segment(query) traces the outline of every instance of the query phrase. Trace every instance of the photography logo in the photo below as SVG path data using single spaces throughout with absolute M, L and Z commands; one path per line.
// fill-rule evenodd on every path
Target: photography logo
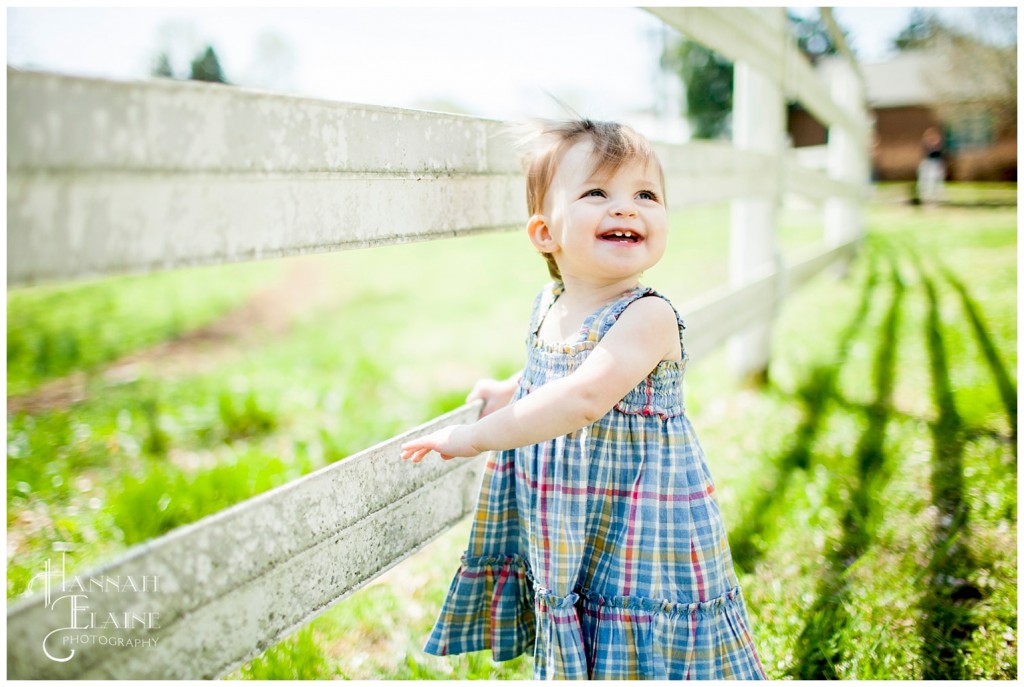
M 140 638 L 130 636 L 135 631 L 160 629 L 159 613 L 138 610 L 139 595 L 158 592 L 158 576 L 69 576 L 65 574 L 65 554 L 61 553 L 59 569 L 55 569 L 50 560 L 46 561 L 43 572 L 33 576 L 28 585 L 30 592 L 37 579 L 44 585 L 44 608 L 66 620 L 66 624 L 48 633 L 42 640 L 42 649 L 48 659 L 58 662 L 67 662 L 75 656 L 75 646 L 104 645 L 120 648 L 149 647 L 155 646 L 159 638 L 155 637 Z M 105 610 L 120 604 L 110 603 L 110 599 L 123 599 L 129 611 L 115 611 Z M 90 604 L 90 598 L 102 597 L 102 611 L 97 611 Z

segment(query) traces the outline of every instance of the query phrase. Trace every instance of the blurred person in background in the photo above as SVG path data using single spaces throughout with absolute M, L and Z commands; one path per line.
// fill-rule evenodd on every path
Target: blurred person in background
M 923 205 L 935 205 L 942 199 L 946 172 L 946 168 L 942 135 L 936 127 L 928 127 L 922 137 L 922 158 L 918 166 L 917 175 L 918 197 Z

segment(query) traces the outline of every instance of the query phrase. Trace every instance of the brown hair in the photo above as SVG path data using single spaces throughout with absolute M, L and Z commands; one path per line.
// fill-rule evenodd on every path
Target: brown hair
M 526 151 L 523 158 L 527 187 L 527 205 L 530 216 L 542 213 L 546 193 L 565 153 L 577 143 L 589 139 L 594 146 L 595 173 L 614 173 L 623 163 L 636 161 L 645 164 L 655 163 L 664 194 L 664 174 L 660 163 L 650 143 L 633 129 L 621 123 L 581 119 L 563 121 L 537 120 L 530 125 L 527 133 L 520 138 L 519 146 Z M 541 253 L 547 262 L 550 275 L 553 279 L 561 280 L 559 269 L 551 254 Z

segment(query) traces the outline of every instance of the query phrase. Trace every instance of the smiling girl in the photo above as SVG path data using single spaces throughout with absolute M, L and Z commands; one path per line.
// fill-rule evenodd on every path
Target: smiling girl
M 467 550 L 425 649 L 440 656 L 490 648 L 496 660 L 510 659 L 533 647 L 535 678 L 688 679 L 765 678 L 755 650 L 708 467 L 683 405 L 682 384 L 686 360 L 682 321 L 668 299 L 640 283 L 640 275 L 663 257 L 668 233 L 662 168 L 648 141 L 616 122 L 546 122 L 532 140 L 527 162 L 528 237 L 547 261 L 552 280 L 535 299 L 527 341 L 527 363 L 522 372 L 504 381 L 482 380 L 468 397 L 485 401 L 480 421 L 446 428 L 403 445 L 402 458 L 418 462 L 433 450 L 446 459 L 495 451 L 486 471 Z

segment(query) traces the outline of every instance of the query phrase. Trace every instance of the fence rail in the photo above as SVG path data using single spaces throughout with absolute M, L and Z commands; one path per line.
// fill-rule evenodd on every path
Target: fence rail
M 8 70 L 8 285 L 15 286 L 103 275 L 376 246 L 512 229 L 525 223 L 525 193 L 518 163 L 500 122 L 470 117 L 309 100 L 185 82 L 121 82 Z M 777 156 L 737 149 L 727 143 L 701 142 L 656 146 L 665 167 L 667 194 L 675 206 L 789 192 L 820 201 L 830 197 L 862 199 L 865 187 L 802 164 L 793 152 L 786 155 L 780 169 Z
M 8 284 L 16 285 L 447 237 L 523 226 L 525 205 L 520 169 L 499 122 L 477 118 L 309 100 L 193 83 L 171 82 L 124 83 L 8 70 Z M 397 444 L 411 436 L 477 416 L 480 407 L 473 404 L 293 482 L 127 551 L 107 566 L 77 574 L 53 569 L 35 581 L 34 595 L 15 601 L 8 610 L 8 676 L 12 678 L 196 678 L 222 676 L 407 556 L 472 510 L 484 460 L 405 464 L 397 459 Z M 733 254 L 754 261 L 736 262 L 731 286 L 680 306 L 688 321 L 687 347 L 695 359 L 751 328 L 765 327 L 789 293 L 829 265 L 851 257 L 859 239 L 856 211 L 866 191 L 863 97 L 821 82 L 786 36 L 779 9 L 656 8 L 648 11 L 735 61 L 747 108 L 757 108 L 757 92 L 774 102 L 765 130 L 755 109 L 737 114 L 746 127 L 734 146 L 718 143 L 659 144 L 671 205 L 733 200 Z M 159 588 L 140 596 L 89 591 L 89 613 L 158 613 L 160 625 L 130 634 L 147 649 L 126 652 L 113 631 L 108 642 L 74 643 L 76 620 L 67 591 L 39 591 L 39 585 L 94 579 L 159 579 Z M 786 194 L 799 194 L 826 206 L 824 240 L 783 264 L 774 243 L 774 212 Z M 829 145 L 813 164 L 784 146 L 780 110 L 786 88 L 831 128 Z M 856 82 L 839 79 L 848 91 Z
M 191 82 L 153 81 L 131 83 L 8 70 L 8 285 L 18 285 L 122 272 L 133 272 L 432 239 L 521 225 L 525 194 L 514 152 L 498 136 L 502 124 L 493 120 L 294 98 Z
M 483 461 L 429 461 L 417 466 L 397 459 L 400 443 L 448 424 L 471 421 L 479 415 L 480 405 L 473 403 L 411 431 L 132 549 L 109 565 L 77 575 L 53 576 L 50 605 L 40 595 L 14 604 L 8 611 L 8 676 L 12 678 L 92 678 L 189 679 L 218 677 L 242 664 L 415 551 L 460 520 L 475 504 Z M 89 615 L 72 613 L 72 599 L 54 602 L 54 598 L 89 587 L 88 580 L 150 581 L 150 593 L 87 593 L 88 612 L 101 619 L 126 613 L 158 613 L 158 628 L 140 628 L 130 634 L 141 650 L 127 651 L 115 641 L 125 633 L 110 629 L 104 633 L 111 642 L 82 645 L 76 639 Z

